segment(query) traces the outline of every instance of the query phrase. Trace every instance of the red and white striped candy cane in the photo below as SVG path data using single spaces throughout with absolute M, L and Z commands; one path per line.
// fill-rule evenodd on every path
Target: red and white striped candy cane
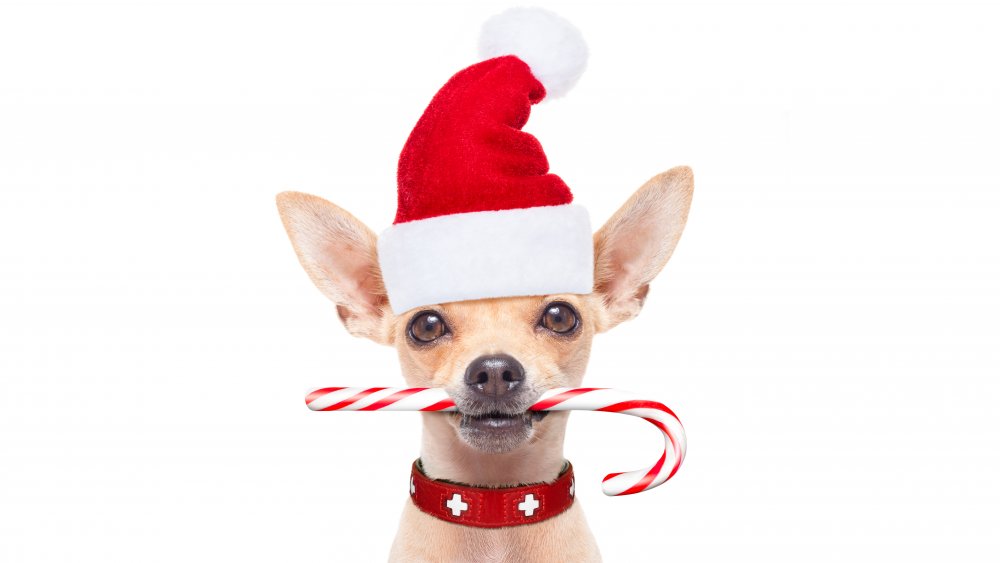
M 676 415 L 662 403 L 641 398 L 633 394 L 618 390 L 601 388 L 557 388 L 545 392 L 529 410 L 550 411 L 584 410 L 621 413 L 643 418 L 662 431 L 665 444 L 664 451 L 656 463 L 645 469 L 607 474 L 601 488 L 606 495 L 613 496 L 633 494 L 651 489 L 665 482 L 677 472 L 685 456 L 686 444 L 684 429 Z M 307 396 L 306 403 L 312 411 L 423 411 L 452 412 L 458 411 L 452 399 L 442 388 L 357 388 L 331 387 L 314 391 Z

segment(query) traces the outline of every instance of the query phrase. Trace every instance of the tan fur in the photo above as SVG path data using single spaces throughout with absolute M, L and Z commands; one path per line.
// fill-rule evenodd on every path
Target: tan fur
M 317 287 L 337 305 L 338 314 L 350 332 L 396 348 L 407 386 L 436 386 L 460 394 L 466 366 L 479 355 L 504 353 L 515 357 L 524 367 L 527 387 L 537 394 L 551 388 L 581 386 L 593 336 L 637 315 L 648 293 L 648 285 L 668 261 L 683 230 L 694 187 L 691 169 L 680 166 L 651 179 L 632 196 L 595 235 L 595 292 L 587 295 L 568 294 L 461 301 L 416 309 L 397 316 L 391 313 L 379 272 L 374 233 L 346 211 L 316 196 L 291 192 L 278 195 L 278 210 L 301 263 Z M 421 512 L 408 499 L 390 556 L 391 561 L 597 561 L 601 558 L 578 501 L 564 514 L 536 524 L 493 530 L 465 527 L 445 522 Z M 552 413 L 535 425 L 529 440 L 507 453 L 487 453 L 466 444 L 457 432 L 458 416 L 425 412 L 421 456 L 425 471 L 430 477 L 484 486 L 501 486 L 554 480 L 563 462 L 563 444 L 568 413 Z M 405 334 L 410 320 L 417 312 L 432 308 L 444 317 L 452 333 L 429 346 L 414 346 Z M 567 302 L 578 311 L 581 325 L 573 336 L 555 336 L 536 325 L 547 303 L 558 300 Z

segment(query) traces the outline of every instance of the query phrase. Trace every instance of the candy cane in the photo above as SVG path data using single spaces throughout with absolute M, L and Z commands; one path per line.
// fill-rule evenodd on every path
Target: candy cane
M 657 462 L 645 469 L 607 474 L 603 479 L 602 490 L 608 496 L 628 495 L 652 489 L 668 480 L 678 471 L 686 452 L 686 439 L 683 427 L 675 414 L 667 407 L 659 402 L 642 399 L 633 394 L 613 389 L 595 388 L 558 388 L 547 391 L 528 409 L 536 411 L 555 411 L 584 410 L 621 413 L 643 418 L 661 430 L 664 436 L 664 451 Z M 315 390 L 306 397 L 306 405 L 313 411 L 391 411 L 456 412 L 457 408 L 450 396 L 441 388 L 356 388 L 333 387 Z

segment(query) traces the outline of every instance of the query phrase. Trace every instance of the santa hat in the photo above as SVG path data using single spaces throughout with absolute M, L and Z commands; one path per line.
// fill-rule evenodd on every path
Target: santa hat
M 398 206 L 395 222 L 378 237 L 379 263 L 392 310 L 397 314 L 417 307 L 446 302 L 485 298 L 562 293 L 590 294 L 593 286 L 593 243 L 587 210 L 572 203 L 572 194 L 561 178 L 549 172 L 547 159 L 537 138 L 521 130 L 527 121 L 532 106 L 547 97 L 561 96 L 573 86 L 586 66 L 587 48 L 578 30 L 561 17 L 541 9 L 516 8 L 494 17 L 484 24 L 479 47 L 484 60 L 457 73 L 436 94 L 411 133 L 401 153 L 398 168 Z

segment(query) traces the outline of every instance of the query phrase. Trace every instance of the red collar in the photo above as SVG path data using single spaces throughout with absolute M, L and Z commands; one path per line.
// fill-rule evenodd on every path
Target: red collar
M 507 527 L 535 523 L 554 517 L 568 509 L 573 503 L 575 496 L 575 482 L 571 465 L 567 461 L 565 470 L 552 482 L 500 488 L 478 487 L 431 479 L 422 472 L 417 459 L 412 466 L 409 495 L 418 509 L 442 520 L 472 527 L 491 528 Z

